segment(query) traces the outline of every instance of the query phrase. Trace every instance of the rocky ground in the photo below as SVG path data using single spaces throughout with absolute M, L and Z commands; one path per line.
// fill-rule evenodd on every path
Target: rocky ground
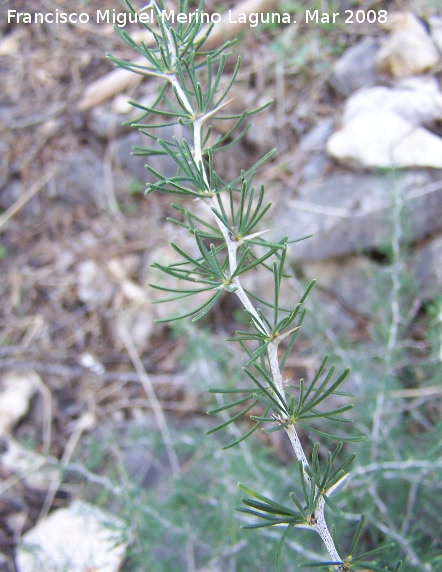
M 139 144 L 139 135 L 121 124 L 133 116 L 126 100 L 150 101 L 155 89 L 154 82 L 114 84 L 112 97 L 84 98 L 102 92 L 97 80 L 110 77 L 113 67 L 102 55 L 107 52 L 131 60 L 132 54 L 108 25 L 8 25 L 1 14 L 0 185 L 0 405 L 2 442 L 0 502 L 2 570 L 13 571 L 16 541 L 52 508 L 69 505 L 74 495 L 55 473 L 34 480 L 27 477 L 42 457 L 32 458 L 24 468 L 13 459 L 27 457 L 20 448 L 15 458 L 13 448 L 25 443 L 35 454 L 67 464 L 85 434 L 102 426 L 109 426 L 152 413 L 152 404 L 146 396 L 146 378 L 152 382 L 163 411 L 193 418 L 203 412 L 198 393 L 190 391 L 178 362 L 184 350 L 184 341 L 153 321 L 163 310 L 151 304 L 152 293 L 147 287 L 150 263 L 163 253 L 171 232 L 164 220 L 171 212 L 167 198 L 142 193 L 146 176 L 143 159 L 129 156 L 132 145 Z M 289 254 L 298 279 L 318 278 L 320 298 L 336 331 L 358 341 L 366 341 L 375 305 L 373 285 L 382 281 L 395 237 L 411 251 L 403 270 L 414 280 L 417 293 L 411 320 L 417 320 L 424 303 L 441 295 L 442 273 L 442 14 L 428 5 L 419 14 L 407 12 L 403 3 L 390 2 L 386 9 L 400 11 L 387 25 L 367 24 L 331 29 L 291 27 L 246 30 L 236 49 L 244 57 L 239 80 L 235 87 L 235 101 L 250 108 L 274 98 L 273 106 L 261 115 L 238 151 L 218 167 L 229 177 L 274 146 L 280 149 L 276 159 L 262 169 L 261 178 L 269 187 L 279 234 L 315 234 L 312 239 L 294 245 Z M 211 315 L 210 324 L 216 334 L 224 337 L 231 324 L 231 309 L 227 305 Z M 71 3 L 46 1 L 44 10 L 71 9 Z M 114 8 L 116 3 L 93 1 L 83 9 Z M 23 10 L 20 0 L 6 3 Z M 315 357 L 305 340 L 306 356 Z

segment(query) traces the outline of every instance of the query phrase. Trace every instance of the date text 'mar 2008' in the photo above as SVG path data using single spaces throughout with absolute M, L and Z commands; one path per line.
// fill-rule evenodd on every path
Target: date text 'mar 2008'
M 337 24 L 342 21 L 345 24 L 358 24 L 367 23 L 371 24 L 376 23 L 385 24 L 387 21 L 388 15 L 386 10 L 368 10 L 366 11 L 361 9 L 357 10 L 345 10 L 343 14 L 336 12 L 329 13 L 318 10 L 307 10 L 305 12 L 305 23 L 324 24 Z

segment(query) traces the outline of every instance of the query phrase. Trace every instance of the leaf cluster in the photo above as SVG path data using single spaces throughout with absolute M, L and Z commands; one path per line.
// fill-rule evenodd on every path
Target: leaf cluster
M 312 568 L 330 572 L 334 571 L 343 572 L 357 571 L 364 572 L 399 572 L 402 566 L 402 561 L 399 561 L 392 567 L 387 566 L 381 567 L 377 564 L 377 560 L 380 555 L 394 547 L 394 543 L 389 543 L 375 549 L 358 554 L 355 554 L 365 523 L 365 515 L 362 515 L 356 529 L 347 555 L 342 551 L 335 540 L 341 562 L 322 561 L 314 562 L 303 562 L 300 566 Z
M 305 465 L 299 460 L 298 465 L 299 473 L 302 486 L 302 495 L 301 500 L 294 491 L 289 494 L 290 499 L 296 508 L 283 506 L 277 503 L 240 483 L 240 489 L 253 497 L 241 500 L 248 508 L 241 507 L 236 510 L 264 520 L 264 523 L 245 525 L 245 528 L 259 528 L 284 524 L 306 528 L 314 529 L 316 524 L 315 511 L 321 499 L 338 515 L 342 515 L 342 511 L 328 498 L 340 485 L 347 476 L 346 470 L 356 455 L 350 455 L 337 468 L 333 466 L 344 444 L 340 441 L 332 454 L 329 451 L 324 470 L 320 468 L 319 453 L 319 443 L 315 443 L 313 447 L 311 466 Z
M 302 485 L 302 496 L 297 495 L 294 491 L 289 493 L 289 498 L 294 506 L 286 506 L 276 502 L 239 482 L 239 489 L 250 496 L 241 499 L 244 506 L 235 509 L 239 512 L 260 519 L 261 522 L 243 525 L 244 529 L 253 529 L 271 527 L 286 527 L 279 543 L 276 558 L 276 571 L 280 572 L 281 553 L 288 534 L 292 528 L 299 528 L 308 529 L 318 532 L 318 523 L 315 513 L 321 498 L 329 508 L 339 516 L 344 513 L 330 500 L 330 496 L 338 489 L 348 476 L 347 469 L 356 456 L 353 454 L 347 457 L 344 462 L 336 467 L 334 465 L 343 445 L 342 441 L 337 446 L 332 454 L 329 451 L 324 469 L 320 467 L 319 452 L 319 443 L 314 444 L 312 453 L 311 466 L 298 463 L 300 481 Z M 357 547 L 365 522 L 364 514 L 358 524 L 349 550 L 347 554 L 340 548 L 334 533 L 334 542 L 341 560 L 337 561 L 325 561 L 305 562 L 299 565 L 326 571 L 350 572 L 351 570 L 369 572 L 399 572 L 402 564 L 400 560 L 393 568 L 381 567 L 377 564 L 377 559 L 380 554 L 394 547 L 393 543 L 388 544 L 369 551 L 356 554 Z
M 315 510 L 320 498 L 323 498 L 327 505 L 338 514 L 343 514 L 317 486 L 323 487 L 326 480 L 328 488 L 322 490 L 333 490 L 346 477 L 345 468 L 353 461 L 354 455 L 350 456 L 338 469 L 331 472 L 332 465 L 342 446 L 342 442 L 336 449 L 333 455 L 329 454 L 325 471 L 321 479 L 317 479 L 316 470 L 308 472 L 312 478 L 307 477 L 300 461 L 299 466 L 303 491 L 303 501 L 293 492 L 289 493 L 289 497 L 294 506 L 288 506 L 282 505 L 250 488 L 242 483 L 238 483 L 239 489 L 250 497 L 241 499 L 244 506 L 235 509 L 239 512 L 260 519 L 260 523 L 243 525 L 243 529 L 254 529 L 270 527 L 286 527 L 279 543 L 276 558 L 276 571 L 280 571 L 282 549 L 289 532 L 293 528 L 301 528 L 317 531 L 316 525 Z M 399 572 L 402 563 L 400 560 L 393 568 L 385 567 L 379 567 L 376 559 L 382 553 L 394 547 L 392 543 L 355 555 L 356 550 L 365 522 L 364 514 L 358 524 L 347 556 L 340 548 L 335 537 L 334 539 L 341 561 L 324 561 L 304 562 L 299 566 L 308 567 L 331 572 L 350 572 L 351 570 L 365 572 Z M 317 456 L 317 451 L 313 451 L 313 457 Z M 312 464 L 317 463 L 314 458 Z
M 243 395 L 238 399 L 236 398 L 224 405 L 207 412 L 212 415 L 229 410 L 233 411 L 230 418 L 209 431 L 211 433 L 219 430 L 236 421 L 260 404 L 264 407 L 264 413 L 260 415 L 251 414 L 250 418 L 255 424 L 242 437 L 227 445 L 226 448 L 236 445 L 250 435 L 264 423 L 272 423 L 271 427 L 263 430 L 268 433 L 284 429 L 291 425 L 306 428 L 311 432 L 325 438 L 340 441 L 358 441 L 363 440 L 364 436 L 342 436 L 317 428 L 311 424 L 318 420 L 323 419 L 340 423 L 350 423 L 348 419 L 340 415 L 352 409 L 353 405 L 348 404 L 323 410 L 317 409 L 320 404 L 333 395 L 342 397 L 348 394 L 337 391 L 350 372 L 348 368 L 332 382 L 335 369 L 333 365 L 326 372 L 327 355 L 322 362 L 312 380 L 308 385 L 301 378 L 299 387 L 288 387 L 284 397 L 274 383 L 268 365 L 262 365 L 252 358 L 251 366 L 244 369 L 251 383 L 251 387 L 242 389 L 231 389 L 219 388 L 209 390 L 214 393 L 234 396 Z M 288 392 L 291 388 L 296 394 Z M 240 405 L 242 410 L 237 411 Z
M 162 18 L 161 14 L 165 7 L 163 0 L 150 1 L 144 8 L 151 7 L 156 15 L 157 26 L 145 23 L 140 18 L 140 25 L 149 32 L 154 41 L 154 46 L 148 45 L 144 42 L 137 42 L 123 29 L 116 27 L 116 31 L 127 44 L 147 61 L 149 65 L 139 65 L 116 58 L 110 54 L 106 56 L 119 67 L 143 75 L 158 75 L 178 72 L 177 64 L 184 63 L 190 64 L 194 61 L 196 56 L 203 56 L 207 55 L 201 49 L 211 31 L 211 27 L 202 35 L 202 26 L 199 18 L 194 18 L 185 23 L 177 22 L 176 28 L 169 25 L 167 21 Z M 178 11 L 186 14 L 189 10 L 189 0 L 180 0 Z M 137 15 L 137 11 L 128 0 L 124 1 L 132 14 Z M 200 0 L 197 11 L 201 12 L 204 4 L 204 0 Z M 224 46 L 212 52 L 212 57 L 223 50 Z
M 174 251 L 179 255 L 180 259 L 168 265 L 157 263 L 152 265 L 164 273 L 178 279 L 177 287 L 170 288 L 159 285 L 151 284 L 153 288 L 170 293 L 170 296 L 156 301 L 156 303 L 165 302 L 185 298 L 203 292 L 212 292 L 211 297 L 198 307 L 179 315 L 169 317 L 160 321 L 168 322 L 184 318 L 193 315 L 193 321 L 199 320 L 207 314 L 224 292 L 235 292 L 237 288 L 236 278 L 263 263 L 275 254 L 279 249 L 284 248 L 284 242 L 273 243 L 262 240 L 260 244 L 264 252 L 256 255 L 246 241 L 238 246 L 238 261 L 232 273 L 229 268 L 229 254 L 226 249 L 226 244 L 222 243 L 213 226 L 204 224 L 202 233 L 196 228 L 195 223 L 202 220 L 185 211 L 186 223 L 181 223 L 182 226 L 186 226 L 193 234 L 198 251 L 197 255 L 187 252 L 175 243 L 170 243 Z M 197 287 L 193 288 L 183 287 L 186 282 Z M 215 240 L 206 246 L 207 238 Z
M 144 42 L 138 43 L 124 30 L 116 29 L 124 41 L 147 60 L 148 64 L 132 63 L 107 55 L 117 66 L 142 75 L 151 75 L 164 80 L 155 102 L 149 106 L 133 102 L 131 104 L 142 111 L 141 116 L 128 123 L 156 144 L 151 147 L 134 147 L 135 154 L 147 156 L 166 155 L 176 164 L 178 174 L 169 178 L 146 163 L 146 170 L 158 181 L 148 185 L 147 192 L 160 191 L 184 196 L 209 197 L 229 186 L 218 177 L 213 167 L 213 155 L 234 145 L 246 134 L 250 127 L 246 122 L 247 118 L 267 107 L 269 103 L 256 109 L 239 113 L 219 113 L 231 102 L 226 99 L 237 76 L 242 61 L 238 58 L 227 85 L 222 87 L 220 83 L 226 72 L 227 50 L 234 42 L 226 42 L 219 48 L 205 52 L 201 49 L 211 31 L 211 27 L 203 33 L 201 19 L 193 17 L 187 25 L 180 23 L 174 28 L 158 16 L 159 31 L 148 25 L 143 26 L 150 31 L 155 42 L 155 47 L 147 46 Z M 175 137 L 167 140 L 156 134 L 159 129 L 178 124 L 182 125 L 199 138 L 205 162 L 204 166 L 195 160 L 192 149 L 186 138 L 179 140 Z M 229 122 L 226 129 L 214 130 L 212 122 Z M 185 13 L 188 9 L 188 1 L 180 0 L 178 12 Z M 271 155 L 271 152 L 252 167 L 246 174 L 253 172 Z M 158 14 L 164 9 L 163 1 L 151 3 Z M 161 121 L 149 122 L 145 121 L 151 116 L 157 116 Z M 246 175 L 242 175 L 228 184 L 233 186 Z M 197 12 L 201 12 L 204 2 L 200 2 Z M 136 11 L 128 4 L 132 12 Z

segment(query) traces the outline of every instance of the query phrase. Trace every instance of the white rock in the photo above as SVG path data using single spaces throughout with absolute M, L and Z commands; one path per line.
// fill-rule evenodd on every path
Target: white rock
M 442 138 L 421 127 L 413 129 L 408 136 L 404 138 L 396 147 L 392 149 L 392 168 L 396 165 L 400 167 L 426 167 L 442 169 Z
M 126 115 L 132 111 L 133 107 L 129 102 L 130 98 L 127 94 L 119 94 L 114 98 L 112 106 L 114 112 L 121 115 Z
M 33 371 L 22 371 L 18 372 L 11 372 L 5 375 L 1 383 L 2 388 L 0 394 L 0 435 L 10 431 L 18 421 L 24 417 L 29 410 L 30 402 L 33 396 L 41 383 L 40 377 Z
M 135 255 L 125 255 L 127 256 L 113 258 L 107 263 L 107 267 L 110 272 L 112 276 L 115 280 L 120 282 L 129 277 L 133 273 L 137 271 L 139 264 L 139 257 Z
M 150 304 L 147 288 L 141 286 L 129 278 L 129 273 L 124 260 L 113 259 L 108 262 L 107 267 L 114 281 L 119 285 L 121 293 L 122 293 L 126 301 L 130 303 L 131 306 L 138 308 L 142 307 L 147 308 Z
M 145 309 L 140 309 L 132 316 L 131 327 L 131 335 L 135 345 L 140 352 L 147 350 L 149 346 L 149 340 L 154 328 L 154 321 L 152 311 Z
M 7 446 L 6 450 L 0 455 L 0 459 L 2 466 L 12 472 L 19 479 L 23 481 L 29 486 L 39 490 L 45 490 L 55 478 L 62 478 L 62 472 L 58 467 L 57 459 L 50 457 L 41 455 L 27 449 L 11 438 L 6 440 Z
M 116 337 L 115 341 L 118 347 L 121 347 L 121 328 L 123 325 L 130 331 L 132 339 L 138 351 L 143 353 L 149 346 L 149 340 L 154 328 L 154 313 L 149 295 L 150 293 L 148 288 L 143 288 L 128 277 L 130 268 L 133 267 L 134 261 L 129 259 L 125 260 L 113 259 L 108 262 L 108 270 L 119 287 L 126 303 L 124 308 L 117 309 L 116 324 Z
M 56 510 L 23 536 L 22 541 L 18 548 L 16 559 L 18 572 L 34 572 L 38 571 L 51 572 L 86 572 L 92 570 L 98 570 L 102 572 L 117 572 L 122 562 L 126 548 L 124 543 L 119 541 L 119 535 L 123 536 L 123 523 L 111 515 L 94 506 L 77 501 L 68 508 Z
M 112 298 L 114 294 L 114 287 L 109 277 L 95 261 L 90 259 L 82 262 L 78 265 L 77 273 L 78 279 L 78 296 L 81 301 L 91 307 L 96 307 L 99 305 L 108 303 Z
M 150 345 L 150 338 L 154 330 L 154 312 L 151 306 L 142 308 L 133 306 L 128 308 L 119 310 L 117 314 L 115 322 L 116 326 L 114 334 L 116 346 L 122 349 L 125 347 L 122 341 L 124 334 L 123 328 L 129 330 L 131 338 L 138 352 L 142 353 L 148 349 Z
M 430 75 L 423 75 L 419 76 L 411 76 L 403 78 L 398 78 L 395 83 L 395 87 L 398 89 L 404 89 L 413 90 L 419 92 L 423 92 L 435 95 L 441 93 L 438 80 L 434 76 Z
M 12 32 L 1 38 L 0 45 L 0 56 L 6 56 L 16 54 L 20 48 L 21 40 L 20 38 L 21 34 L 19 27 Z
M 436 82 L 426 81 L 404 82 L 400 86 L 392 89 L 380 86 L 359 91 L 350 97 L 346 103 L 343 116 L 344 123 L 366 112 L 392 112 L 409 121 L 415 125 L 419 125 L 442 119 L 442 93 L 438 90 Z
M 404 77 L 423 73 L 437 64 L 440 60 L 440 54 L 421 21 L 411 13 L 394 13 L 389 15 L 387 27 L 392 32 L 378 52 L 377 57 L 377 64 L 379 71 L 390 74 L 395 77 Z
M 394 113 L 381 111 L 362 114 L 345 123 L 342 129 L 331 136 L 327 143 L 327 152 L 336 159 L 346 164 L 367 168 L 402 168 L 421 167 L 442 168 L 442 139 L 421 127 L 416 127 L 411 123 Z
M 89 352 L 82 352 L 78 357 L 79 363 L 84 367 L 97 375 L 103 375 L 105 372 L 105 368 L 103 364 L 99 361 L 95 355 Z

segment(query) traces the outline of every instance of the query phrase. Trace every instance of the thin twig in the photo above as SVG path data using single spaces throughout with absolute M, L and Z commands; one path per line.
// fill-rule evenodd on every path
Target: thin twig
M 153 384 L 145 369 L 126 324 L 122 321 L 119 328 L 119 333 L 128 354 L 134 366 L 140 381 L 150 402 L 156 421 L 161 433 L 172 471 L 175 477 L 180 477 L 180 466 L 177 454 L 174 448 L 172 436 L 168 426 L 167 420 L 160 402 L 157 397 Z
M 52 394 L 50 390 L 46 384 L 39 377 L 38 387 L 43 399 L 44 404 L 43 409 L 43 450 L 44 454 L 49 455 L 50 453 L 51 438 L 52 432 Z
M 42 507 L 39 514 L 38 522 L 41 522 L 48 514 L 54 500 L 56 492 L 59 488 L 63 478 L 64 469 L 70 461 L 81 437 L 84 432 L 92 428 L 95 423 L 95 418 L 91 412 L 86 412 L 83 416 L 78 419 L 76 423 L 73 431 L 67 443 L 62 457 L 60 461 L 60 471 L 55 473 L 51 481 Z
M 14 204 L 9 207 L 0 217 L 0 232 L 2 229 L 2 227 L 6 226 L 10 219 L 21 210 L 32 197 L 37 194 L 56 173 L 56 169 L 52 168 L 33 184 L 29 189 L 29 190 L 22 195 L 16 200 Z

